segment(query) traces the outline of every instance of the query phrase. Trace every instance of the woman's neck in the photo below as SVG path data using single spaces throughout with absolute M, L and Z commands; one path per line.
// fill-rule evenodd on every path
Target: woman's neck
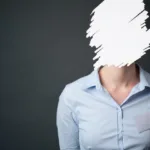
M 135 63 L 134 63 L 129 66 L 124 66 L 120 68 L 113 66 L 104 66 L 103 68 L 99 69 L 99 74 L 101 82 L 104 87 L 108 88 L 113 91 L 117 90 L 121 88 L 122 89 L 124 89 L 132 87 L 139 82 L 139 69 L 137 68 Z

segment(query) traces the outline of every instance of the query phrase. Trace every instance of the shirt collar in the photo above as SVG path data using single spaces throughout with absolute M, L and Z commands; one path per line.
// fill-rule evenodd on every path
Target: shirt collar
M 87 89 L 92 87 L 96 87 L 97 90 L 102 90 L 103 87 L 102 86 L 99 76 L 99 69 L 102 69 L 100 68 L 102 67 L 98 68 L 92 71 L 87 77 L 86 83 L 84 85 L 84 89 Z M 139 88 L 142 89 L 146 87 L 149 87 L 150 89 L 150 74 L 143 69 L 137 62 L 136 64 L 139 68 L 140 73 L 140 77 Z
M 140 71 L 140 79 L 139 86 L 142 90 L 142 87 L 144 90 L 145 87 L 149 87 L 150 89 L 150 74 L 146 71 L 137 63 L 135 64 L 139 67 Z

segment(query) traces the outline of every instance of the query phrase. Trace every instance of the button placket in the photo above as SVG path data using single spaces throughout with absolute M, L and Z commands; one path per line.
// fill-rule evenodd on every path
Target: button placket
M 118 131 L 119 145 L 120 149 L 123 150 L 122 144 L 123 146 L 123 112 L 120 106 L 120 109 L 119 106 L 117 110 L 118 120 Z

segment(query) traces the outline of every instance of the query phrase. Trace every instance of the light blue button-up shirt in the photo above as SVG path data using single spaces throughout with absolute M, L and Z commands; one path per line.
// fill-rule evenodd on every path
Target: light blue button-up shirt
M 143 69 L 139 64 L 135 64 L 140 68 L 140 82 L 132 88 L 132 90 L 129 95 L 124 101 L 121 105 L 117 104 L 107 91 L 101 84 L 99 77 L 98 70 L 94 70 L 89 74 L 78 79 L 66 85 L 60 95 L 59 98 L 57 110 L 56 124 L 58 132 L 60 150 L 143 150 L 150 149 L 150 74 Z

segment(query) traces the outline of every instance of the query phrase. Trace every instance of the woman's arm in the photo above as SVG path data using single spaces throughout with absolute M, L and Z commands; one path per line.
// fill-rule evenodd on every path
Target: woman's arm
M 58 105 L 57 107 L 56 124 L 58 133 L 59 143 L 60 150 L 80 150 L 79 143 L 79 138 L 78 127 L 76 122 L 74 118 L 73 117 L 74 114 L 73 113 L 67 104 L 65 100 L 66 100 L 63 91 L 59 97 Z

